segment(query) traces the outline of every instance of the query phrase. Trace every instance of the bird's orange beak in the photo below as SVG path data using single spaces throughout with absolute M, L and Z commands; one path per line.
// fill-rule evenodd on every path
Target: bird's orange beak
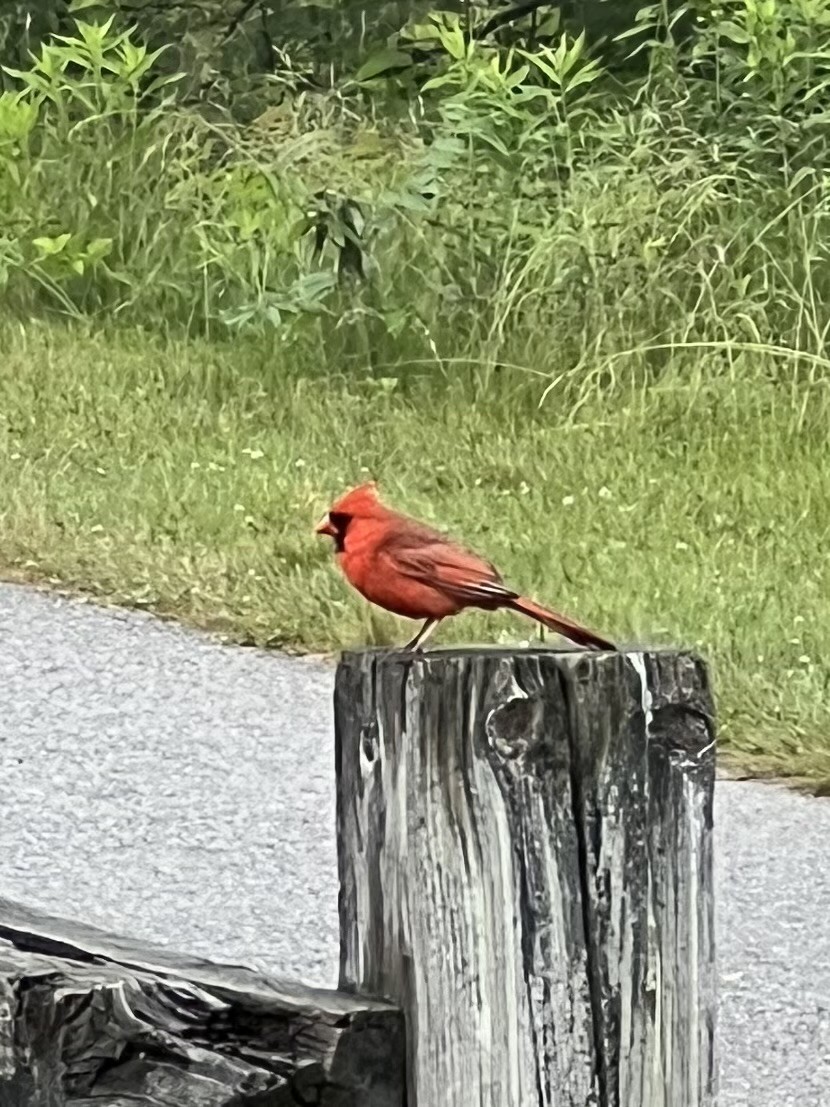
M 325 535 L 333 537 L 336 537 L 336 531 L 329 519 L 328 513 L 326 513 L 315 528 L 315 533 L 319 535 Z

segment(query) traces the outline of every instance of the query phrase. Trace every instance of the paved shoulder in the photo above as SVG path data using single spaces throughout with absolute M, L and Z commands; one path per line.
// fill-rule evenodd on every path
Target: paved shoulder
M 225 647 L 200 635 L 141 614 L 99 608 L 13 586 L 0 586 L 0 884 L 3 894 L 72 917 L 194 953 L 257 964 L 312 983 L 333 984 L 337 965 L 337 877 L 334 826 L 334 773 L 330 718 L 331 674 L 325 668 L 263 652 Z
M 255 651 L 222 646 L 201 635 L 134 613 L 111 610 L 0 584 L 0 890 L 10 898 L 191 953 L 244 962 L 313 984 L 334 985 L 337 971 L 337 875 L 334 831 L 334 773 L 331 731 L 332 668 Z M 716 803 L 720 995 L 721 1107 L 830 1107 L 830 804 L 766 785 L 720 781 Z
M 806 797 L 775 785 L 720 780 L 716 786 L 716 856 L 720 1014 L 718 1041 L 721 1075 L 720 1107 L 830 1107 L 830 801 Z

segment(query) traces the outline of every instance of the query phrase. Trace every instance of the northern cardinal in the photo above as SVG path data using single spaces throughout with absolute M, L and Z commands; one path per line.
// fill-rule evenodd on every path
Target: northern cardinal
M 339 498 L 316 528 L 316 533 L 333 538 L 337 561 L 347 580 L 369 601 L 400 616 L 424 621 L 420 630 L 404 649 L 413 650 L 420 648 L 442 619 L 471 607 L 489 610 L 505 608 L 517 611 L 581 645 L 595 649 L 616 650 L 613 644 L 560 614 L 547 609 L 505 586 L 497 570 L 487 561 L 447 539 L 441 532 L 385 506 L 379 499 L 375 481 L 358 486 Z

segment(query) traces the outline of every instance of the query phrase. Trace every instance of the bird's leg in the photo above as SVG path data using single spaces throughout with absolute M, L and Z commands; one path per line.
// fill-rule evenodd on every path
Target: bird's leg
M 404 650 L 411 651 L 420 650 L 427 638 L 431 635 L 438 625 L 441 620 L 433 618 L 428 618 L 413 639 L 403 647 Z

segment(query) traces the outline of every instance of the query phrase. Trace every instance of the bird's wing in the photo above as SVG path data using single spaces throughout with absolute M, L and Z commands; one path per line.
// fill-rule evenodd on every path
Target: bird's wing
M 392 535 L 383 545 L 378 555 L 379 560 L 391 569 L 421 583 L 436 587 L 464 603 L 477 604 L 514 598 L 517 594 L 504 586 L 496 569 L 484 559 L 446 540 L 437 532 L 425 528 L 420 532 L 405 532 Z

